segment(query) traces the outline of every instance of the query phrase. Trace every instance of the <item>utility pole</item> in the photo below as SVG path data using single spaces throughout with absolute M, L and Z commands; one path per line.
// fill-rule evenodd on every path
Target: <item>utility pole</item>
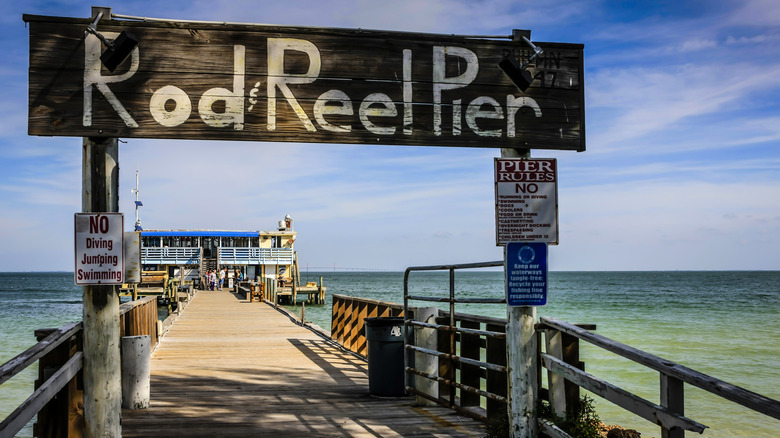
M 106 285 L 91 285 L 83 287 L 83 363 L 85 437 L 121 437 L 121 371 L 119 321 L 119 295 L 114 286 Z M 97 212 L 118 212 L 118 188 L 119 184 L 118 145 L 118 138 L 85 138 L 83 139 L 82 196 L 82 211 L 86 213 Z

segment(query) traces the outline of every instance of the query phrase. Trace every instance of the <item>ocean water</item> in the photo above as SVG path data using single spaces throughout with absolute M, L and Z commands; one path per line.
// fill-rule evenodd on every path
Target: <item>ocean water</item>
M 537 308 L 537 316 L 547 316 L 573 323 L 591 323 L 597 325 L 596 333 L 780 401 L 780 272 L 552 272 L 549 276 L 548 304 Z M 686 416 L 710 427 L 701 436 L 722 438 L 743 437 L 780 437 L 780 421 L 755 412 L 694 387 L 685 385 Z M 317 281 L 323 275 L 327 293 L 325 306 L 306 305 L 305 318 L 329 331 L 331 316 L 331 294 L 340 294 L 403 303 L 403 273 L 302 273 L 302 281 Z M 660 402 L 658 373 L 583 342 L 580 353 L 588 372 L 641 396 L 656 404 Z M 456 297 L 502 297 L 504 293 L 503 272 L 470 270 L 454 272 Z M 592 394 L 587 394 L 595 400 L 596 409 L 602 421 L 638 430 L 645 437 L 660 437 L 660 428 Z M 412 272 L 409 283 L 411 295 L 448 297 L 448 272 Z M 456 304 L 457 312 L 506 318 L 506 305 Z M 410 306 L 430 306 L 425 302 L 411 302 Z M 299 313 L 300 306 L 290 309 Z
M 780 272 L 552 272 L 549 281 L 548 305 L 537 308 L 538 316 L 549 316 L 573 323 L 592 323 L 597 325 L 597 333 L 772 398 L 780 400 Z M 81 319 L 81 288 L 74 285 L 71 273 L 0 273 L 0 364 L 36 343 L 32 332 L 38 328 L 55 327 Z M 709 426 L 702 437 L 780 437 L 780 422 L 686 384 L 686 416 Z M 325 305 L 306 305 L 306 318 L 326 330 L 330 328 L 332 293 L 403 303 L 403 272 L 301 272 L 302 281 L 317 281 L 323 276 L 327 291 Z M 659 399 L 659 373 L 584 344 L 581 353 L 588 372 L 657 403 Z M 504 285 L 502 272 L 473 270 L 455 272 L 456 295 L 472 297 L 502 297 Z M 38 370 L 31 368 L 0 387 L 0 418 L 4 418 L 31 393 Z M 639 430 L 643 437 L 660 437 L 658 427 L 594 396 L 597 412 L 604 422 Z M 448 274 L 418 271 L 410 276 L 410 290 L 414 295 L 448 295 Z M 505 305 L 457 305 L 456 312 L 506 317 Z M 32 430 L 28 427 L 18 436 L 31 436 Z M 299 306 L 290 309 L 299 313 Z

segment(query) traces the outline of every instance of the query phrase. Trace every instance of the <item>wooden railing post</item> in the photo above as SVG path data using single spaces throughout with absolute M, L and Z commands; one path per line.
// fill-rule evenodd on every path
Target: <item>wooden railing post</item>
M 486 344 L 486 362 L 498 365 L 505 366 L 507 357 L 506 348 L 506 340 L 500 338 L 488 337 Z M 487 370 L 486 386 L 485 391 L 501 396 L 506 397 L 507 393 L 507 378 L 506 374 L 498 371 L 491 370 Z M 491 421 L 500 422 L 508 421 L 506 404 L 492 399 L 488 398 L 486 404 L 487 416 Z M 486 324 L 486 331 L 505 332 L 507 326 L 501 325 Z
M 662 373 L 660 375 L 660 405 L 679 415 L 684 416 L 684 381 Z M 685 430 L 678 428 L 667 429 L 662 427 L 662 438 L 684 438 L 685 434 Z
M 450 354 L 450 332 L 442 330 L 439 330 L 437 336 L 438 351 L 444 353 Z M 438 376 L 448 379 L 455 373 L 452 373 L 454 366 L 451 360 L 445 359 L 441 359 L 439 362 L 439 367 Z M 439 398 L 442 400 L 450 400 L 454 388 L 443 382 L 439 382 Z M 436 324 L 443 325 L 449 325 L 449 317 L 436 317 Z
M 537 337 L 535 329 L 536 319 L 536 307 L 508 307 L 507 338 L 508 388 L 508 413 L 510 421 L 509 426 L 514 438 L 529 438 L 538 436 L 537 405 L 539 388 L 537 387 L 539 366 L 536 361 L 537 353 Z
M 83 412 L 81 408 L 83 401 L 83 390 L 80 383 L 81 373 L 77 374 L 49 403 L 38 412 L 36 422 L 34 426 L 34 436 L 41 437 L 64 437 L 71 438 L 83 436 L 84 424 Z M 38 360 L 38 378 L 35 382 L 35 389 L 40 388 L 52 374 L 67 362 L 81 347 L 80 333 L 63 342 L 53 350 Z M 37 341 L 41 341 L 54 331 L 53 329 L 35 330 Z
M 557 417 L 566 418 L 566 395 L 564 379 L 561 375 L 552 372 L 548 372 L 549 403 L 553 412 Z M 549 329 L 545 331 L 546 353 L 558 359 L 563 359 L 562 333 L 557 330 Z
M 481 336 L 477 335 L 460 333 L 460 356 L 480 361 L 480 346 Z M 460 383 L 476 388 L 480 388 L 481 372 L 481 368 L 474 365 L 460 364 Z M 461 390 L 460 407 L 475 406 L 480 406 L 481 395 Z M 480 322 L 460 321 L 460 326 L 464 328 L 480 329 Z
M 569 335 L 565 333 L 561 333 L 562 353 L 562 358 L 564 362 L 584 371 L 584 363 L 580 362 L 579 345 L 579 338 Z M 566 412 L 578 412 L 580 407 L 580 387 L 576 384 L 570 381 L 564 379 L 564 384 L 566 407 Z

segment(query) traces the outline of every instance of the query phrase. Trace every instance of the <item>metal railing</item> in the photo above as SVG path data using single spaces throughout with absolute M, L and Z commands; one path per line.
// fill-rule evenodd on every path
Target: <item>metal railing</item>
M 260 264 L 267 265 L 293 265 L 294 251 L 290 248 L 268 248 L 246 247 L 219 247 L 219 263 L 222 265 L 256 265 Z
M 438 358 L 439 363 L 438 372 L 431 373 L 409 365 L 405 369 L 408 376 L 407 382 L 414 376 L 438 382 L 438 394 L 429 394 L 407 384 L 407 391 L 431 401 L 482 421 L 506 415 L 506 344 L 505 321 L 487 317 L 459 318 L 455 310 L 456 303 L 506 304 L 505 298 L 456 298 L 455 293 L 455 270 L 499 267 L 504 265 L 503 261 L 479 263 L 411 267 L 406 270 L 404 276 L 404 303 L 405 326 L 436 329 L 439 334 L 436 350 L 406 344 L 404 352 L 404 364 L 410 364 L 408 355 L 417 353 Z M 409 295 L 409 275 L 416 271 L 443 271 L 449 271 L 449 296 L 443 297 Z M 450 304 L 446 318 L 437 318 L 435 323 L 416 321 L 410 317 L 409 301 L 419 301 Z M 481 348 L 483 341 L 485 345 L 485 360 L 481 360 Z M 486 398 L 486 408 L 482 408 L 481 398 Z M 485 390 L 480 386 L 484 376 L 486 381 Z M 487 326 L 482 329 L 483 322 Z
M 141 264 L 174 264 L 178 265 L 189 264 L 200 264 L 200 248 L 174 247 L 142 247 L 141 252 Z

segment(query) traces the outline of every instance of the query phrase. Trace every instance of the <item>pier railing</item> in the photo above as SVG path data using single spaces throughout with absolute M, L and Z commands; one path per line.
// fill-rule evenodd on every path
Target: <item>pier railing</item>
M 367 346 L 364 331 L 364 319 L 370 317 L 386 317 L 403 316 L 403 305 L 362 298 L 358 298 L 333 294 L 331 338 L 346 348 L 364 357 L 367 355 Z
M 34 434 L 39 437 L 50 436 L 79 437 L 83 435 L 83 390 L 80 381 L 80 376 L 83 365 L 82 340 L 82 322 L 73 322 L 56 329 L 39 329 L 34 332 L 39 342 L 0 366 L 0 385 L 38 361 L 38 377 L 33 394 L 0 423 L 0 437 L 14 436 L 37 414 L 37 421 L 34 427 Z M 156 297 L 148 297 L 120 305 L 120 336 L 150 335 L 153 350 L 158 343 L 157 304 Z
M 661 436 L 665 438 L 683 438 L 686 430 L 701 433 L 707 426 L 685 417 L 684 384 L 689 384 L 755 411 L 780 420 L 780 402 L 664 359 L 556 319 L 543 316 L 536 328 L 545 333 L 545 352 L 540 354 L 541 365 L 548 370 L 549 403 L 556 415 L 564 417 L 569 403 L 579 403 L 579 398 L 571 397 L 571 386 L 581 387 L 661 427 Z M 580 340 L 659 372 L 660 378 L 660 404 L 653 403 L 584 371 L 584 366 L 573 366 L 562 360 L 567 349 L 567 338 Z M 568 435 L 554 432 L 549 424 L 539 423 L 551 437 L 568 437 Z
M 362 330 L 364 318 L 372 316 L 405 316 L 405 323 L 417 331 L 432 329 L 437 332 L 435 347 L 406 344 L 406 350 L 415 356 L 414 365 L 406 367 L 408 392 L 484 422 L 507 422 L 507 381 L 505 319 L 465 314 L 454 312 L 454 304 L 470 302 L 507 304 L 501 298 L 477 299 L 459 298 L 454 295 L 454 269 L 501 266 L 504 262 L 490 262 L 483 264 L 475 264 L 410 268 L 405 275 L 405 304 L 401 304 L 334 295 L 331 337 L 352 351 L 365 356 L 367 352 L 365 337 Z M 543 316 L 535 327 L 538 350 L 535 360 L 538 365 L 537 386 L 540 399 L 546 401 L 556 416 L 565 418 L 567 412 L 575 411 L 580 403 L 580 387 L 660 427 L 662 438 L 683 438 L 686 430 L 701 433 L 707 426 L 685 416 L 684 385 L 691 385 L 770 417 L 780 420 L 780 402 L 594 333 L 595 325 L 569 323 Z M 585 365 L 580 356 L 580 345 L 583 341 L 601 350 L 616 354 L 659 373 L 660 399 L 657 404 L 584 371 Z M 408 291 L 409 272 L 423 270 L 450 270 L 450 297 L 423 297 L 410 295 Z M 440 310 L 437 319 L 420 320 L 415 315 L 420 308 L 409 306 L 409 301 L 427 301 L 450 305 L 450 311 Z M 547 420 L 537 418 L 539 429 L 550 438 L 572 438 L 568 434 Z M 422 369 L 421 355 L 435 358 L 436 364 L 434 372 Z M 431 381 L 433 385 L 420 384 L 420 379 Z M 543 370 L 548 378 L 543 383 Z
M 200 248 L 176 247 L 142 247 L 141 254 L 142 264 L 200 264 Z
M 294 251 L 290 248 L 269 248 L 247 247 L 219 247 L 219 263 L 225 265 L 251 265 L 255 264 L 288 265 L 293 265 Z

